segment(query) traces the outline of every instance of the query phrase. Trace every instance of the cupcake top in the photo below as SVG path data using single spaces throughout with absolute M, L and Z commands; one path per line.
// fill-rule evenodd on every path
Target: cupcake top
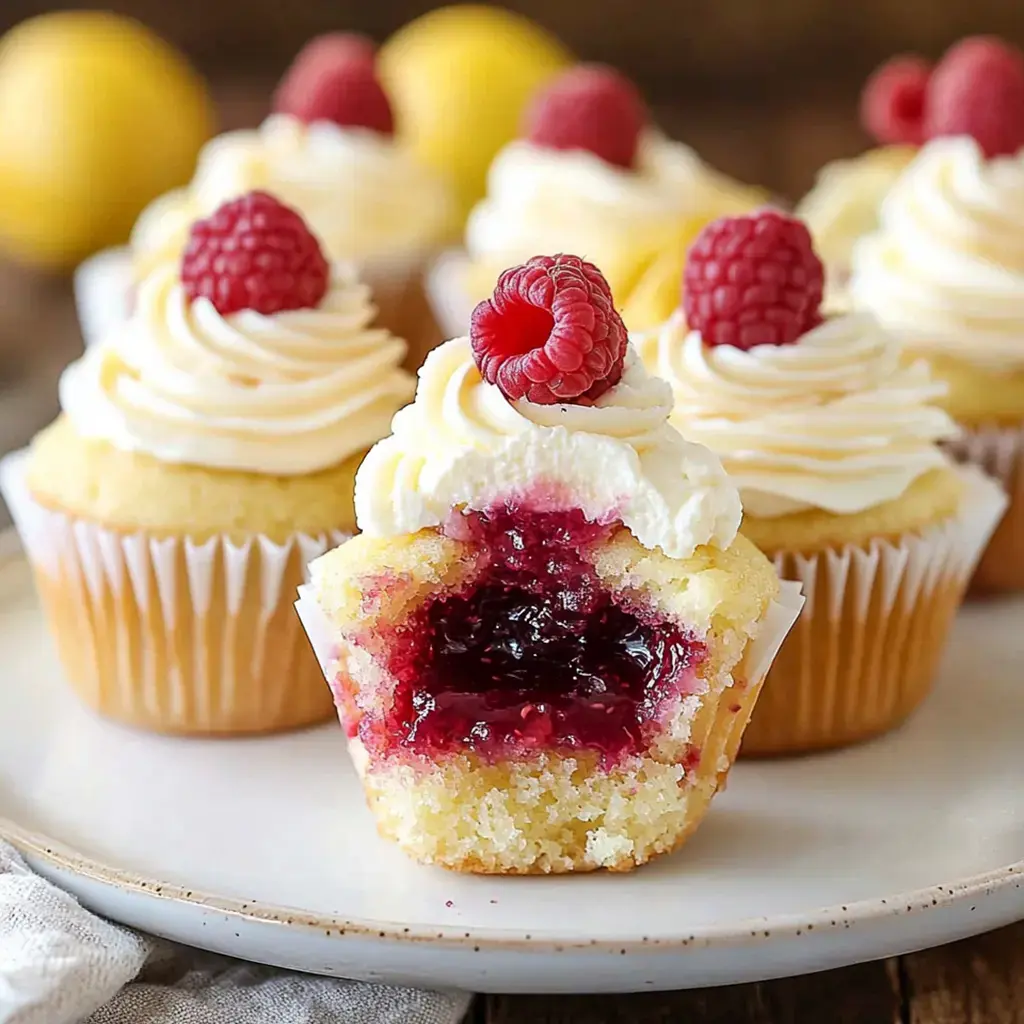
M 934 67 L 917 55 L 898 55 L 879 67 L 867 81 L 861 97 L 860 114 L 864 128 L 881 146 L 853 160 L 837 161 L 824 167 L 814 188 L 797 208 L 800 216 L 806 220 L 830 275 L 827 304 L 832 311 L 849 308 L 852 296 L 846 286 L 857 240 L 879 228 L 880 206 L 920 147 L 946 152 L 960 144 L 937 141 L 970 135 L 987 157 L 1015 154 L 1024 144 L 1024 56 L 1019 50 L 991 36 L 968 37 L 952 46 Z M 969 182 L 970 170 L 952 171 L 945 156 L 938 161 L 947 164 L 946 173 L 933 168 L 938 177 L 959 177 L 957 205 L 978 206 L 984 221 L 990 188 Z M 912 187 L 918 217 L 934 220 L 933 228 L 949 241 L 949 218 L 931 204 L 941 201 L 933 184 L 920 183 Z M 883 232 L 890 227 L 894 215 L 886 214 Z M 950 182 L 939 183 L 938 192 L 950 191 Z M 971 247 L 964 230 L 953 230 Z
M 615 291 L 628 282 L 619 278 L 673 239 L 681 221 L 751 207 L 762 197 L 709 168 L 690 148 L 668 139 L 649 124 L 648 112 L 632 84 L 610 69 L 583 65 L 568 71 L 538 96 L 527 116 L 524 137 L 503 148 L 489 170 L 487 197 L 472 210 L 466 228 L 465 245 L 472 260 L 494 266 L 504 266 L 524 260 L 534 253 L 566 250 L 585 253 L 604 269 Z
M 470 338 L 451 340 L 431 353 L 422 369 L 415 402 L 395 416 L 392 435 L 372 448 L 357 476 L 356 509 L 360 529 L 370 535 L 393 536 L 447 523 L 454 509 L 486 510 L 498 501 L 517 500 L 538 508 L 576 507 L 593 521 L 621 521 L 644 546 L 683 558 L 705 543 L 727 548 L 736 534 L 741 513 L 737 489 L 728 481 L 718 459 L 707 449 L 684 440 L 668 423 L 673 398 L 667 384 L 649 376 L 627 343 L 624 326 L 613 307 L 607 284 L 595 267 L 573 256 L 539 257 L 503 273 L 494 296 L 475 310 Z
M 187 187 L 161 197 L 143 212 L 132 234 L 131 245 L 143 268 L 181 253 L 191 221 L 209 214 L 225 201 L 254 190 L 268 190 L 299 211 L 316 234 L 330 259 L 361 262 L 421 256 L 439 243 L 452 226 L 453 206 L 445 186 L 396 139 L 390 104 L 376 76 L 373 51 L 364 39 L 325 37 L 307 48 L 282 82 L 275 100 L 275 111 L 259 128 L 229 132 L 212 139 L 201 152 L 194 178 Z
M 661 328 L 635 339 L 648 370 L 668 380 L 674 393 L 673 423 L 688 439 L 705 445 L 718 454 L 741 494 L 746 513 L 767 519 L 815 507 L 837 515 L 859 512 L 899 497 L 917 478 L 947 462 L 935 443 L 956 433 L 954 423 L 931 403 L 943 394 L 945 387 L 932 381 L 925 363 L 902 366 L 900 344 L 868 314 L 848 315 L 822 321 L 819 312 L 823 274 L 804 225 L 775 212 L 721 221 L 705 230 L 691 251 L 684 288 L 684 306 Z M 764 284 L 723 294 L 720 281 L 760 281 Z
M 856 306 L 871 311 L 916 351 L 948 355 L 992 369 L 1024 369 L 1024 151 L 988 158 L 973 137 L 938 138 L 926 144 L 892 189 L 883 206 L 880 231 L 862 241 L 854 252 L 851 296 Z
M 881 205 L 889 190 L 917 151 L 911 146 L 887 146 L 873 149 L 858 157 L 831 162 L 819 171 L 813 188 L 796 207 L 796 214 L 806 222 L 814 240 L 816 249 L 828 270 L 826 290 L 826 308 L 839 309 L 846 303 L 845 288 L 855 246 L 858 240 L 878 228 Z
M 255 193 L 222 206 L 211 219 L 194 224 L 183 263 L 163 262 L 141 282 L 132 318 L 65 370 L 60 383 L 61 406 L 79 434 L 168 462 L 283 476 L 305 474 L 330 467 L 365 449 L 386 433 L 391 416 L 413 393 L 413 379 L 399 368 L 405 353 L 404 342 L 370 326 L 375 314 L 368 290 L 346 266 L 328 264 L 299 216 L 267 194 Z M 250 262 L 237 263 L 239 249 L 246 249 Z

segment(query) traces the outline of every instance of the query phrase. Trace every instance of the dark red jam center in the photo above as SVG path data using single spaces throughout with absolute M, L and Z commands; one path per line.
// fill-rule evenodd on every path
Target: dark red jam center
M 538 749 L 595 750 L 609 761 L 645 748 L 645 727 L 657 716 L 665 698 L 684 690 L 705 647 L 681 628 L 642 609 L 616 602 L 599 580 L 585 553 L 616 528 L 587 521 L 580 511 L 530 512 L 510 503 L 485 514 L 472 513 L 459 523 L 459 533 L 484 550 L 484 567 L 465 591 L 438 598 L 425 606 L 395 635 L 388 667 L 397 679 L 394 707 L 385 724 L 363 739 L 427 754 L 471 749 L 487 757 Z

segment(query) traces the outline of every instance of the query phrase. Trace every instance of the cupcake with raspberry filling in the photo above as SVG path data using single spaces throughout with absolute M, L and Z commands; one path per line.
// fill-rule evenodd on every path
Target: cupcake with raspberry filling
M 992 37 L 970 37 L 950 48 L 934 68 L 923 57 L 902 54 L 886 63 L 869 79 L 862 94 L 860 110 L 863 127 L 879 144 L 858 157 L 834 161 L 821 169 L 815 186 L 797 207 L 797 213 L 808 225 L 827 270 L 826 307 L 837 313 L 849 308 L 851 300 L 848 287 L 856 243 L 878 229 L 883 201 L 924 143 L 932 139 L 972 133 L 972 124 L 980 125 L 980 144 L 987 154 L 1012 151 L 1006 148 L 1003 108 L 1022 103 L 1021 60 L 1018 50 Z
M 387 432 L 392 415 L 413 393 L 413 379 L 399 368 L 405 344 L 372 324 L 369 290 L 345 269 L 331 266 L 300 216 L 267 194 L 255 193 L 225 204 L 209 219 L 195 223 L 181 265 L 162 263 L 142 282 L 132 318 L 65 371 L 60 384 L 61 416 L 33 440 L 31 450 L 4 460 L 3 490 L 26 546 L 67 677 L 81 698 L 107 716 L 137 726 L 166 732 L 223 734 L 284 729 L 319 721 L 331 713 L 318 668 L 289 605 L 309 561 L 354 531 L 354 476 L 365 450 Z
M 1011 497 L 1010 506 L 978 568 L 973 587 L 982 591 L 1024 590 L 1024 236 L 1024 54 L 1008 54 L 990 42 L 968 51 L 970 76 L 950 84 L 946 103 L 959 114 L 961 135 L 929 141 L 893 188 L 884 204 L 879 232 L 863 240 L 855 252 L 850 294 L 856 307 L 869 311 L 900 337 L 910 356 L 927 358 L 935 375 L 949 386 L 941 404 L 962 427 L 961 437 L 949 445 L 957 459 L 978 465 L 1003 481 Z M 979 80 L 989 86 L 982 95 L 977 92 Z
M 416 161 L 398 136 L 389 100 L 377 77 L 372 43 L 356 35 L 334 34 L 314 40 L 300 54 L 275 93 L 273 114 L 258 128 L 228 132 L 213 139 L 201 153 L 194 178 L 188 186 L 159 198 L 144 212 L 133 230 L 127 259 L 103 254 L 83 269 L 79 281 L 86 334 L 92 321 L 118 315 L 126 284 L 137 283 L 158 264 L 176 261 L 185 247 L 192 221 L 210 214 L 224 202 L 256 189 L 269 191 L 298 211 L 316 234 L 329 261 L 350 262 L 372 290 L 380 324 L 409 342 L 409 364 L 417 366 L 428 349 L 439 340 L 422 288 L 422 269 L 454 229 L 454 205 L 443 183 Z
M 489 170 L 487 195 L 471 212 L 466 227 L 464 252 L 446 254 L 433 269 L 428 285 L 441 328 L 450 334 L 464 333 L 475 302 L 489 294 L 501 270 L 540 252 L 581 252 L 601 267 L 617 299 L 623 302 L 647 265 L 667 249 L 679 250 L 705 222 L 726 213 L 750 209 L 766 200 L 764 194 L 715 172 L 685 145 L 668 139 L 652 125 L 649 111 L 633 83 L 611 68 L 580 64 L 557 78 L 537 95 L 526 113 L 522 137 L 500 151 Z
M 315 561 L 298 607 L 326 671 L 379 830 L 422 862 L 484 873 L 546 873 L 596 869 L 627 870 L 680 845 L 698 825 L 728 771 L 770 659 L 800 607 L 799 592 L 782 591 L 768 560 L 736 533 L 741 511 L 736 490 L 711 452 L 687 442 L 667 423 L 672 401 L 667 384 L 648 376 L 630 348 L 606 283 L 596 268 L 573 256 L 539 257 L 502 274 L 493 297 L 474 310 L 470 337 L 448 341 L 427 358 L 414 402 L 395 418 L 392 435 L 374 447 L 359 471 L 355 498 L 361 535 Z
M 902 364 L 900 343 L 868 314 L 821 318 L 823 269 L 803 223 L 775 212 L 724 220 L 707 227 L 690 252 L 683 288 L 683 306 L 661 329 L 635 339 L 648 369 L 669 381 L 675 395 L 672 421 L 687 438 L 717 453 L 744 500 L 744 533 L 771 559 L 782 578 L 803 582 L 808 605 L 774 664 L 743 744 L 745 754 L 785 754 L 841 745 L 882 733 L 905 719 L 929 692 L 944 640 L 973 567 L 1006 502 L 997 485 L 978 472 L 957 470 L 938 445 L 956 434 L 955 424 L 938 406 L 945 388 L 930 377 L 926 363 Z

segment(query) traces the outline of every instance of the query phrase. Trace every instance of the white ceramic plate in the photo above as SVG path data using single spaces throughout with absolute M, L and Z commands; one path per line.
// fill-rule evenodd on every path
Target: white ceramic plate
M 246 958 L 328 974 L 492 991 L 621 991 L 725 984 L 826 968 L 951 940 L 1024 917 L 1024 747 L 1020 732 L 1024 717 L 1024 601 L 968 608 L 959 621 L 937 694 L 903 732 L 862 748 L 807 760 L 739 765 L 700 833 L 683 851 L 630 875 L 508 879 L 459 876 L 416 866 L 376 836 L 336 726 L 259 741 L 187 741 L 135 734 L 100 721 L 81 708 L 65 689 L 23 562 L 9 534 L 0 551 L 0 831 L 14 840 L 35 867 L 103 914 L 158 934 Z

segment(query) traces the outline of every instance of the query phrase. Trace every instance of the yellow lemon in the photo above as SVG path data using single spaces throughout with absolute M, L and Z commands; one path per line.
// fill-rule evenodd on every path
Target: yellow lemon
M 190 179 L 199 148 L 213 133 L 213 108 L 203 81 L 176 50 L 137 22 L 107 13 L 84 11 L 47 14 L 21 23 L 0 40 L 0 244 L 18 259 L 53 267 L 70 266 L 97 249 L 125 240 L 137 215 L 152 198 Z
M 498 150 L 517 135 L 524 106 L 538 87 L 573 60 L 570 55 L 550 34 L 521 16 L 493 7 L 467 5 L 438 9 L 408 24 L 388 40 L 379 53 L 379 68 L 396 110 L 397 127 L 424 162 L 449 179 L 464 215 L 484 193 L 487 168 Z

